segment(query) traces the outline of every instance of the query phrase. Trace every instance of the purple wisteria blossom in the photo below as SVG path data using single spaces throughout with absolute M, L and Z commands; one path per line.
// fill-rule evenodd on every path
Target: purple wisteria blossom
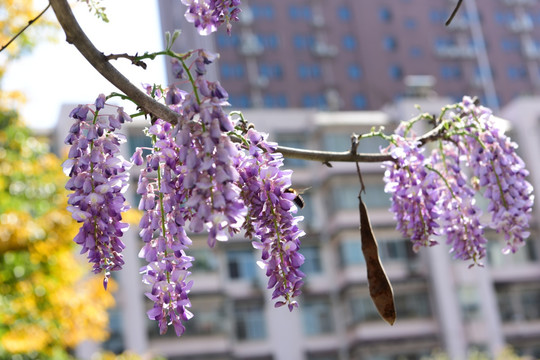
M 100 94 L 95 103 L 95 111 L 89 105 L 80 105 L 73 110 L 70 115 L 75 120 L 64 143 L 71 145 L 67 159 L 63 164 L 64 172 L 70 177 L 65 188 L 74 192 L 69 195 L 68 208 L 75 220 L 83 224 L 73 241 L 82 246 L 81 253 L 88 253 L 88 259 L 93 265 L 94 273 L 105 272 L 104 286 L 106 289 L 111 270 L 120 270 L 124 263 L 121 253 L 125 247 L 120 238 L 129 226 L 122 221 L 122 212 L 126 211 L 129 207 L 123 195 L 127 189 L 129 178 L 128 169 L 132 165 L 121 156 L 119 146 L 126 138 L 113 132 L 126 121 L 131 121 L 130 117 L 119 107 L 115 115 L 101 115 L 100 111 L 105 107 L 105 96 Z
M 238 186 L 239 174 L 237 168 L 241 164 L 242 153 L 226 134 L 235 128 L 230 116 L 224 113 L 222 106 L 228 105 L 226 91 L 216 82 L 210 82 L 205 79 L 206 67 L 215 57 L 206 51 L 193 52 L 192 67 L 194 73 L 191 77 L 194 87 L 193 92 L 187 93 L 172 87 L 159 94 L 168 106 L 179 113 L 179 124 L 174 127 L 158 118 L 147 132 L 154 142 L 140 176 L 137 192 L 141 195 L 139 209 L 145 211 L 140 223 L 140 234 L 145 244 L 140 253 L 150 264 L 141 269 L 145 283 L 152 285 L 152 291 L 146 294 L 154 303 L 154 308 L 147 313 L 150 318 L 158 321 L 161 333 L 166 332 L 168 324 L 172 324 L 179 336 L 184 330 L 183 322 L 192 316 L 186 308 L 190 306 L 187 295 L 191 286 L 186 280 L 193 259 L 185 255 L 185 250 L 192 243 L 185 232 L 208 233 L 208 244 L 212 247 L 218 241 L 225 241 L 241 230 L 247 211 Z M 142 149 L 137 149 L 131 160 L 137 165 L 143 165 Z
M 464 126 L 471 129 L 470 134 L 464 138 L 469 153 L 468 164 L 472 169 L 474 175 L 478 180 L 479 186 L 484 189 L 483 196 L 489 200 L 488 211 L 491 215 L 491 222 L 488 226 L 504 235 L 507 246 L 503 249 L 504 253 L 516 252 L 518 248 L 524 245 L 524 241 L 530 234 L 528 230 L 534 198 L 531 185 L 526 179 L 529 174 L 522 159 L 516 153 L 517 145 L 508 138 L 494 120 L 489 109 L 479 106 L 475 106 L 471 98 L 465 97 L 461 104 L 464 111 L 462 118 Z
M 241 0 L 182 0 L 182 3 L 188 7 L 185 14 L 186 19 L 190 22 L 194 24 L 200 35 L 208 35 L 213 32 L 215 32 L 220 25 L 224 23 L 226 24 L 227 32 L 230 34 L 232 26 L 231 21 L 238 21 L 238 16 L 241 11 L 239 7 Z
M 529 235 L 528 228 L 533 202 L 532 187 L 526 179 L 528 173 L 522 160 L 516 153 L 517 145 L 510 140 L 494 120 L 489 109 L 475 105 L 471 98 L 465 96 L 462 102 L 453 107 L 450 116 L 439 120 L 446 130 L 439 140 L 439 144 L 427 158 L 413 134 L 404 134 L 405 125 L 400 126 L 392 138 L 392 145 L 383 151 L 391 154 L 395 161 L 385 163 L 385 173 L 386 191 L 392 194 L 392 207 L 397 223 L 397 229 L 405 236 L 411 239 L 415 250 L 422 246 L 435 244 L 431 238 L 439 235 L 446 238 L 456 259 L 472 260 L 475 265 L 486 255 L 484 229 L 489 227 L 505 235 L 506 245 L 504 253 L 515 252 Z M 490 201 L 487 210 L 491 215 L 491 222 L 487 224 L 482 223 L 482 213 L 474 197 L 479 192 Z
M 426 165 L 430 161 L 424 157 L 424 150 L 417 141 L 407 139 L 399 135 L 395 135 L 394 142 L 387 150 L 396 161 L 383 164 L 386 168 L 384 179 L 386 183 L 385 191 L 392 194 L 392 202 L 391 209 L 397 222 L 397 228 L 402 234 L 413 242 L 413 248 L 416 252 L 423 246 L 431 246 L 437 243 L 433 238 L 438 233 L 437 228 L 439 227 L 437 220 L 440 214 L 440 209 L 436 206 L 439 198 L 439 180 L 437 174 L 427 170 Z
M 249 211 L 245 228 L 247 236 L 259 238 L 253 241 L 253 246 L 262 251 L 260 265 L 265 269 L 268 279 L 268 289 L 274 289 L 271 299 L 278 299 L 275 304 L 276 307 L 288 305 L 290 311 L 298 305 L 295 299 L 300 293 L 304 275 L 299 269 L 305 258 L 299 253 L 300 243 L 300 238 L 305 233 L 297 226 L 302 217 L 295 217 L 296 207 L 293 202 L 295 195 L 286 191 L 291 185 L 291 171 L 280 169 L 283 163 L 282 155 L 275 152 L 277 144 L 266 141 L 267 135 L 259 133 L 251 128 L 246 135 L 249 142 L 249 154 L 244 157 L 241 167 L 242 196 L 249 207 Z
M 440 188 L 438 192 L 440 197 L 438 205 L 442 211 L 439 220 L 441 227 L 441 232 L 446 238 L 446 243 L 451 245 L 451 251 L 456 259 L 471 260 L 476 263 L 486 255 L 485 247 L 487 240 L 484 235 L 484 226 L 481 222 L 482 212 L 476 204 L 475 196 L 476 192 L 469 183 L 467 177 L 461 168 L 459 148 L 449 141 L 443 145 L 442 151 L 434 150 L 432 154 L 433 168 L 442 177 L 438 180 Z
M 181 170 L 178 165 L 179 150 L 174 141 L 172 126 L 158 119 L 148 130 L 148 135 L 152 137 L 154 146 L 146 157 L 145 165 L 140 174 L 137 192 L 141 197 L 139 207 L 144 213 L 140 221 L 140 234 L 144 244 L 138 256 L 149 262 L 140 271 L 143 275 L 143 282 L 151 286 L 151 290 L 145 294 L 155 304 L 147 314 L 150 319 L 158 321 L 161 334 L 166 333 L 169 324 L 172 324 L 178 337 L 185 331 L 183 323 L 193 316 L 187 308 L 191 306 L 188 296 L 192 283 L 186 280 L 190 274 L 188 270 L 191 266 L 192 258 L 186 255 L 185 251 L 192 242 L 187 235 L 184 228 L 186 220 L 190 218 L 190 209 L 183 206 L 186 201 L 186 193 L 183 189 Z M 137 149 L 132 159 L 135 165 L 142 165 L 142 149 Z

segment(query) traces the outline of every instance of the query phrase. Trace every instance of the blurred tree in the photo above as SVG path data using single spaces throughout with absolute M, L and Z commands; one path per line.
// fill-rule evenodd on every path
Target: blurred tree
M 5 73 L 11 60 L 19 57 L 29 52 L 40 41 L 45 39 L 51 40 L 58 26 L 55 22 L 41 17 L 40 14 L 44 9 L 36 9 L 34 1 L 4 0 L 0 0 L 0 49 L 2 49 L 0 56 L 0 81 Z M 12 108 L 18 103 L 24 100 L 24 96 L 19 92 L 2 92 L 2 106 Z M 16 40 L 10 43 L 10 40 L 29 24 L 30 21 L 33 25 L 29 27 L 18 36 Z
M 103 290 L 100 278 L 86 276 L 88 270 L 75 256 L 72 240 L 78 227 L 66 210 L 66 195 L 63 186 L 65 179 L 59 159 L 48 151 L 46 143 L 30 135 L 29 131 L 18 122 L 15 112 L 0 110 L 0 358 L 11 358 L 11 354 L 21 354 L 31 358 L 57 358 L 84 340 L 103 341 L 107 336 L 108 315 L 106 310 L 115 303 L 111 293 Z

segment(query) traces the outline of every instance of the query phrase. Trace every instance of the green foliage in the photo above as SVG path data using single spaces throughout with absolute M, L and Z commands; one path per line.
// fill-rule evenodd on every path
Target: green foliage
M 86 3 L 87 3 L 90 12 L 93 12 L 97 18 L 107 23 L 109 22 L 109 20 L 105 12 L 106 8 L 105 7 L 101 5 L 101 0 L 79 0 Z

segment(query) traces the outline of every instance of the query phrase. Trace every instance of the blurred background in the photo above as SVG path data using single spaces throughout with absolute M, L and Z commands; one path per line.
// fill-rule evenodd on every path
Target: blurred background
M 503 239 L 499 234 L 489 234 L 488 256 L 483 268 L 452 260 L 445 244 L 413 253 L 410 242 L 396 232 L 379 164 L 362 164 L 368 206 L 382 261 L 394 288 L 398 321 L 391 327 L 382 320 L 370 300 L 360 242 L 357 196 L 359 189 L 355 166 L 335 163 L 332 168 L 313 162 L 286 159 L 286 166 L 294 170 L 293 181 L 296 188 L 310 188 L 305 195 L 303 248 L 306 283 L 298 310 L 274 309 L 263 273 L 255 264 L 258 255 L 247 240 L 238 238 L 208 250 L 205 237 L 195 238 L 190 254 L 194 256 L 192 301 L 194 317 L 187 324 L 187 331 L 179 340 L 170 328 L 166 336 L 159 336 L 157 325 L 146 318 L 145 310 L 151 307 L 138 274 L 140 243 L 136 224 L 126 235 L 126 268 L 116 276 L 115 305 L 99 287 L 90 292 L 85 303 L 76 306 L 78 290 L 57 295 L 55 291 L 80 288 L 88 279 L 83 271 L 65 284 L 51 280 L 57 287 L 40 289 L 40 274 L 64 280 L 75 264 L 62 268 L 48 256 L 52 237 L 65 244 L 67 260 L 72 236 L 47 218 L 53 209 L 62 214 L 62 226 L 75 226 L 62 209 L 63 195 L 59 161 L 48 153 L 65 156 L 63 140 L 71 124 L 67 115 L 78 103 L 92 103 L 98 93 L 115 91 L 64 41 L 60 31 L 43 23 L 37 32 L 29 32 L 18 53 L 1 54 L 6 65 L 2 86 L 2 119 L 0 126 L 0 240 L 1 265 L 0 356 L 52 357 L 55 351 L 89 359 L 100 351 L 157 355 L 173 360 L 231 359 L 270 360 L 387 360 L 492 358 L 509 359 L 515 355 L 500 352 L 509 345 L 518 356 L 540 359 L 540 242 L 537 229 L 539 211 L 535 207 L 530 240 L 516 255 L 502 255 Z M 400 122 L 423 112 L 438 113 L 443 106 L 460 100 L 463 95 L 476 96 L 504 121 L 531 173 L 530 183 L 540 189 L 540 168 L 536 157 L 540 152 L 540 1 L 530 0 L 465 1 L 449 27 L 443 25 L 457 3 L 451 0 L 389 0 L 367 1 L 343 0 L 242 0 L 241 22 L 234 23 L 230 37 L 224 30 L 203 38 L 184 19 L 185 8 L 176 0 L 102 2 L 112 23 L 106 25 L 89 14 L 84 2 L 75 6 L 76 14 L 98 48 L 106 53 L 157 51 L 164 47 L 163 32 L 182 29 L 174 49 L 179 52 L 201 47 L 221 54 L 208 77 L 219 80 L 228 92 L 233 109 L 241 109 L 249 121 L 284 146 L 335 151 L 349 150 L 351 133 L 368 133 L 373 126 L 384 126 L 389 133 Z M 134 83 L 173 83 L 168 62 L 156 60 L 146 72 L 117 61 Z M 128 137 L 125 156 L 149 142 L 141 131 L 148 124 L 140 120 L 123 129 Z M 72 305 L 70 312 L 89 326 L 85 333 L 70 341 L 64 339 L 77 327 L 59 317 Z M 374 139 L 360 141 L 359 152 L 377 152 L 384 142 Z M 21 27 L 8 28 L 15 17 L 1 19 L 4 33 L 13 34 Z M 21 15 L 22 26 L 47 4 Z M 45 157 L 50 159 L 50 176 L 42 172 Z M 24 106 L 14 89 L 28 97 Z M 133 192 L 129 197 L 135 208 L 139 201 Z M 0 1 L 12 12 L 15 3 Z M 29 314 L 29 298 L 36 310 Z M 3 33 L 2 45 L 10 38 Z

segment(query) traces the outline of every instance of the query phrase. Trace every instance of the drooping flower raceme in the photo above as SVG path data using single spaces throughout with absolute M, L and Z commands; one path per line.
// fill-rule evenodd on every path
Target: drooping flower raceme
M 80 105 L 73 110 L 70 115 L 75 120 L 64 143 L 71 145 L 67 160 L 63 163 L 64 172 L 70 177 L 65 188 L 74 192 L 69 195 L 68 208 L 75 220 L 83 224 L 73 241 L 82 246 L 81 253 L 87 253 L 95 273 L 105 272 L 104 286 L 106 289 L 111 270 L 120 270 L 124 263 L 121 253 L 125 246 L 120 238 L 129 226 L 122 221 L 122 212 L 126 211 L 129 207 L 123 195 L 127 189 L 129 178 L 128 169 L 132 165 L 121 156 L 119 146 L 126 140 L 122 135 L 114 133 L 124 122 L 132 120 L 120 107 L 114 115 L 102 115 L 101 111 L 105 105 L 105 95 L 100 95 L 96 101 L 94 109 L 87 105 Z
M 475 263 L 486 255 L 485 245 L 487 241 L 484 235 L 484 226 L 481 222 L 482 212 L 476 203 L 475 191 L 469 183 L 466 175 L 461 168 L 459 148 L 453 142 L 448 142 L 442 145 L 442 149 L 433 150 L 431 159 L 433 163 L 431 171 L 436 171 L 440 178 L 438 182 L 440 187 L 437 192 L 440 198 L 438 204 L 441 213 L 438 221 L 441 227 L 440 231 L 446 238 L 446 243 L 451 245 L 451 251 L 456 259 L 471 260 Z
M 424 150 L 417 141 L 407 139 L 395 134 L 394 143 L 387 150 L 396 161 L 385 163 L 386 168 L 384 179 L 386 183 L 385 191 L 392 194 L 392 202 L 391 209 L 397 222 L 397 228 L 402 234 L 413 242 L 413 247 L 416 251 L 423 246 L 430 246 L 437 243 L 432 237 L 438 234 L 437 230 L 439 226 L 437 222 L 440 212 L 437 206 L 439 186 L 437 175 L 427 170 L 426 165 L 430 161 L 424 157 Z
M 202 35 L 207 35 L 216 31 L 219 26 L 224 23 L 226 24 L 227 32 L 230 34 L 232 26 L 231 21 L 238 21 L 238 16 L 241 11 L 239 7 L 241 0 L 182 0 L 182 3 L 188 7 L 185 14 L 186 19 L 190 22 L 194 24 L 198 31 Z
M 249 143 L 249 154 L 244 157 L 240 171 L 242 182 L 242 196 L 249 207 L 249 211 L 245 228 L 248 237 L 255 236 L 258 240 L 253 241 L 254 247 L 262 251 L 260 264 L 266 271 L 268 278 L 268 289 L 274 289 L 272 298 L 277 300 L 275 307 L 286 305 L 291 310 L 299 304 L 293 299 L 300 294 L 304 275 L 299 269 L 305 259 L 299 252 L 300 238 L 305 233 L 297 226 L 302 217 L 295 217 L 296 207 L 293 202 L 295 195 L 286 191 L 291 185 L 291 171 L 281 169 L 283 162 L 282 154 L 276 153 L 276 144 L 266 141 L 267 135 L 259 133 L 251 128 L 246 135 Z
M 524 239 L 530 234 L 527 230 L 533 203 L 532 187 L 526 179 L 528 173 L 521 158 L 516 153 L 517 144 L 511 142 L 494 120 L 489 109 L 475 105 L 470 98 L 464 97 L 448 118 L 440 119 L 440 128 L 446 130 L 438 135 L 440 146 L 433 151 L 429 157 L 424 157 L 419 142 L 414 140 L 414 135 L 409 134 L 410 138 L 403 137 L 405 125 L 399 128 L 400 135 L 393 135 L 393 144 L 384 150 L 392 155 L 395 161 L 384 164 L 387 170 L 385 174 L 386 190 L 392 194 L 392 209 L 398 222 L 397 228 L 403 235 L 411 238 L 417 251 L 420 246 L 434 244 L 429 238 L 438 235 L 446 237 L 446 242 L 452 245 L 451 250 L 456 258 L 477 262 L 486 255 L 484 229 L 488 227 L 505 234 L 506 246 L 504 253 L 514 252 L 524 244 Z M 481 220 L 481 211 L 475 201 L 475 195 L 479 190 L 489 201 L 488 211 L 491 215 L 491 223 L 483 224 Z
M 304 258 L 298 253 L 302 231 L 297 228 L 298 218 L 294 218 L 291 213 L 295 208 L 292 202 L 293 195 L 284 191 L 290 186 L 290 173 L 279 169 L 282 164 L 281 155 L 275 154 L 275 146 L 267 144 L 263 137 L 250 130 L 248 139 L 234 144 L 229 135 L 231 131 L 240 137 L 244 136 L 231 117 L 223 111 L 228 95 L 218 82 L 205 80 L 206 66 L 216 58 L 206 51 L 196 51 L 189 67 L 183 62 L 184 74 L 193 85 L 193 92 L 187 93 L 178 91 L 173 85 L 157 95 L 171 108 L 179 113 L 178 124 L 174 127 L 158 118 L 147 131 L 153 142 L 153 147 L 148 149 L 138 148 L 132 158 L 135 165 L 143 165 L 137 191 L 141 196 L 139 208 L 145 212 L 140 223 L 140 234 L 145 244 L 139 254 L 150 263 L 141 269 L 145 283 L 151 285 L 151 290 L 146 294 L 155 304 L 148 314 L 150 318 L 158 321 L 162 334 L 171 323 L 179 336 L 184 330 L 183 322 L 190 318 L 188 293 L 192 283 L 187 280 L 192 259 L 184 252 L 191 243 L 186 233 L 208 233 L 208 244 L 212 247 L 218 241 L 224 241 L 246 229 L 246 236 L 261 238 L 257 247 L 261 248 L 269 281 L 269 288 L 275 288 L 273 298 L 283 297 L 278 304 L 288 304 L 291 309 L 297 304 L 294 299 L 300 292 L 302 273 L 298 269 Z M 145 162 L 142 153 L 150 150 Z M 254 183 L 262 175 L 263 182 Z M 158 94 L 153 88 L 150 93 Z M 253 177 L 245 176 L 254 173 Z
M 526 179 L 529 174 L 522 159 L 516 154 L 517 144 L 513 142 L 505 135 L 503 130 L 495 121 L 489 109 L 479 106 L 475 106 L 471 99 L 467 97 L 462 101 L 463 111 L 462 118 L 465 126 L 472 129 L 470 134 L 465 137 L 466 145 L 469 151 L 468 163 L 478 181 L 480 187 L 484 189 L 483 196 L 489 200 L 488 211 L 491 215 L 491 222 L 488 226 L 504 235 L 507 246 L 503 249 L 503 253 L 516 252 L 518 248 L 524 245 L 524 240 L 530 235 L 528 230 L 533 203 L 532 186 Z
M 178 337 L 185 331 L 183 323 L 193 316 L 187 308 L 191 306 L 188 296 L 192 283 L 187 281 L 192 258 L 186 255 L 185 251 L 191 242 L 185 231 L 184 226 L 190 215 L 190 210 L 182 205 L 186 202 L 186 194 L 183 190 L 182 175 L 178 166 L 179 152 L 174 140 L 172 126 L 158 119 L 148 130 L 148 135 L 151 136 L 154 144 L 150 154 L 146 155 L 146 161 L 140 174 L 137 192 L 141 197 L 139 207 L 144 213 L 140 221 L 140 234 L 144 244 L 138 255 L 149 263 L 141 269 L 143 281 L 152 288 L 146 295 L 155 305 L 147 313 L 150 319 L 158 321 L 160 332 L 165 334 L 169 324 L 172 324 Z M 132 159 L 135 165 L 143 165 L 142 148 L 138 148 Z

